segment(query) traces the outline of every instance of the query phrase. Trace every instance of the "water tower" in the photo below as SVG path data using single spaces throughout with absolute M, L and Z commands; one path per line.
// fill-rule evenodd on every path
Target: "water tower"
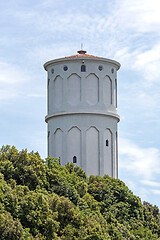
M 110 59 L 89 55 L 84 50 L 80 50 L 74 55 L 49 61 L 44 64 L 44 67 L 48 74 L 47 92 L 48 104 L 47 102 L 48 112 L 45 120 L 48 126 L 48 155 L 52 157 L 59 157 L 64 166 L 68 161 L 78 165 L 84 169 L 88 175 L 102 175 L 107 174 L 112 177 L 117 178 L 118 176 L 118 163 L 117 124 L 120 119 L 117 113 L 117 72 L 120 67 L 119 63 Z

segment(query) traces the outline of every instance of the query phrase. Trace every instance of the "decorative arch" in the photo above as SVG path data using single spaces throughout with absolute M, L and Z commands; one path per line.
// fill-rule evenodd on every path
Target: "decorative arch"
M 54 103 L 56 107 L 60 107 L 62 105 L 63 99 L 63 78 L 59 75 L 55 77 L 54 82 Z
M 91 126 L 91 127 L 87 129 L 86 134 L 86 169 L 87 175 L 98 175 L 100 174 L 99 167 L 100 162 L 99 161 L 99 133 L 98 129 L 94 126 Z
M 86 131 L 90 130 L 92 128 L 97 129 L 95 130 L 99 132 L 98 128 L 94 126 L 90 126 Z
M 103 103 L 107 106 L 105 107 L 109 107 L 112 103 L 112 82 L 111 78 L 107 75 L 106 75 L 103 80 Z
M 67 79 L 67 96 L 69 104 L 73 105 L 77 105 L 81 100 L 81 77 L 75 73 L 72 73 Z
M 67 151 L 68 155 L 67 153 L 68 162 L 74 162 L 74 164 L 79 164 L 77 165 L 81 166 L 81 131 L 77 126 L 73 126 L 75 127 L 70 128 L 67 133 Z
M 95 75 L 97 74 L 91 73 L 86 77 L 86 79 L 85 83 L 86 83 L 85 89 L 86 95 L 86 101 L 91 105 L 95 105 L 99 100 L 99 78 Z
M 68 131 L 68 132 L 75 128 L 79 130 L 80 131 L 81 131 L 79 127 L 75 126 L 72 126 Z
M 61 128 L 57 128 L 54 132 L 55 135 L 56 133 L 56 132 L 60 130 L 62 132 L 63 132 Z
M 103 136 L 103 147 L 104 163 L 104 173 L 110 175 L 108 176 L 113 176 L 113 148 L 112 131 L 108 128 L 107 127 L 104 131 Z M 105 143 L 109 142 L 108 143 L 108 144 Z
M 61 157 L 60 158 L 62 161 L 63 151 L 63 131 L 59 128 L 58 127 L 54 133 L 54 149 L 55 157 L 57 158 Z

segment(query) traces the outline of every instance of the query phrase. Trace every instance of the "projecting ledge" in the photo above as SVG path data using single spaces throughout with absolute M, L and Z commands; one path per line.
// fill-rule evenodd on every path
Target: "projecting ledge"
M 60 113 L 51 114 L 53 115 L 48 115 L 45 117 L 45 121 L 48 122 L 49 119 L 55 117 L 66 115 L 84 115 L 82 114 L 86 115 L 88 114 L 95 115 L 100 115 L 112 117 L 117 118 L 118 122 L 120 121 L 120 116 L 117 114 L 109 112 L 105 113 L 95 112 L 58 112 Z

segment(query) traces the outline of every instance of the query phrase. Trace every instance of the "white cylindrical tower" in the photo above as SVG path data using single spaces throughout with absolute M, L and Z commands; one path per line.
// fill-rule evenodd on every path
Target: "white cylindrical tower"
M 79 50 L 76 55 L 70 56 L 49 61 L 44 64 L 44 68 L 48 73 L 47 95 L 48 101 L 48 113 L 45 119 L 48 125 L 48 155 L 52 157 L 59 157 L 64 166 L 67 162 L 72 162 L 78 165 L 84 169 L 88 175 L 102 175 L 106 174 L 117 179 L 118 174 L 117 122 L 118 123 L 120 119 L 117 113 L 117 70 L 121 67 L 118 62 L 108 59 L 86 54 L 85 50 Z

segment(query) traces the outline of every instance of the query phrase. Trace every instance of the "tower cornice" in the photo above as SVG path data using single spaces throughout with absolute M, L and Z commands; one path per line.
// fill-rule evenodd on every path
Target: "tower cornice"
M 115 70 L 119 70 L 120 66 L 121 66 L 120 63 L 114 60 L 106 58 L 94 56 L 95 55 L 81 54 L 77 54 L 75 55 L 74 55 L 62 58 L 55 59 L 48 61 L 44 64 L 44 68 L 47 72 L 48 67 L 57 63 L 62 63 L 67 61 L 68 62 L 73 61 L 71 62 L 76 61 L 80 61 L 84 60 L 91 61 L 98 61 L 108 63 L 112 65 L 117 69 Z

